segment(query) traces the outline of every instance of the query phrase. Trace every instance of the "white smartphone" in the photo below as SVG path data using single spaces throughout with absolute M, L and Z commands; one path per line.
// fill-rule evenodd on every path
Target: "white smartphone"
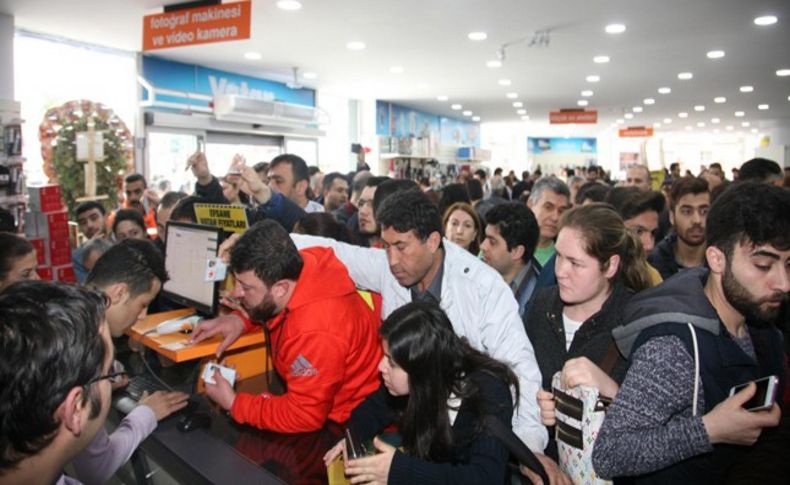
M 757 386 L 754 396 L 750 400 L 743 404 L 744 409 L 751 411 L 765 410 L 770 409 L 775 401 L 775 397 L 778 385 L 778 378 L 774 374 L 766 377 L 753 381 Z M 744 389 L 750 382 L 734 386 L 730 389 L 730 397 Z

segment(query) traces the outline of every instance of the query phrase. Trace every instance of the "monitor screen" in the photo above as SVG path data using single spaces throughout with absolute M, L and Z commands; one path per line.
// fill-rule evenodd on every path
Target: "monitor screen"
M 215 227 L 179 222 L 168 222 L 166 232 L 165 264 L 170 279 L 164 284 L 163 291 L 164 296 L 182 305 L 195 308 L 197 312 L 207 316 L 215 315 L 217 307 L 217 293 L 218 283 L 213 281 L 206 281 L 207 266 L 210 259 L 216 258 L 223 231 Z

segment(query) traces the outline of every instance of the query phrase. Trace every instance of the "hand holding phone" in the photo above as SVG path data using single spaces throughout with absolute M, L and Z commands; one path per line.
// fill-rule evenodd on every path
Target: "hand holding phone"
M 743 408 L 749 411 L 757 411 L 770 409 L 775 401 L 775 397 L 778 386 L 778 378 L 774 374 L 766 377 L 752 381 L 757 386 L 753 397 L 743 404 Z M 734 386 L 730 390 L 729 396 L 733 396 L 748 386 L 749 382 Z

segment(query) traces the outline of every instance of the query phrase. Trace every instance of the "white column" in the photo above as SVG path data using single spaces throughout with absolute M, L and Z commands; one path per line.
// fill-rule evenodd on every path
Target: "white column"
M 15 100 L 14 85 L 14 17 L 0 13 L 0 99 Z

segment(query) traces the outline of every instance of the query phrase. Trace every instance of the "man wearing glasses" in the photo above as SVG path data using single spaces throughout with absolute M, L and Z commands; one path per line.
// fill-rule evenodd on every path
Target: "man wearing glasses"
M 105 317 L 105 301 L 99 293 L 74 286 L 41 281 L 25 281 L 13 285 L 0 294 L 0 407 L 0 483 L 43 483 L 72 484 L 76 482 L 62 474 L 62 468 L 91 442 L 104 423 L 110 405 L 113 350 Z

